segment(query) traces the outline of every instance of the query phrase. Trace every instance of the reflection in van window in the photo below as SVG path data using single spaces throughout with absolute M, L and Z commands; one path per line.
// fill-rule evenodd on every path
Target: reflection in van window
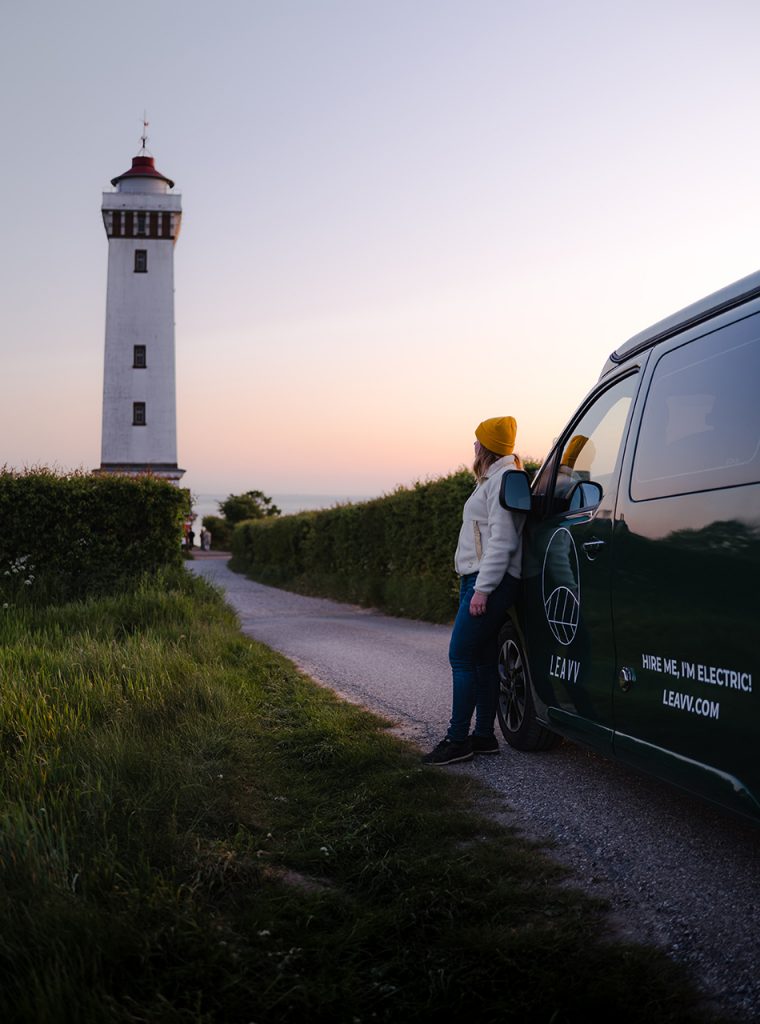
M 562 443 L 560 463 L 557 473 L 551 509 L 554 514 L 568 511 L 567 498 L 574 485 L 580 480 L 592 480 L 600 484 L 603 493 L 607 493 L 614 476 L 619 459 L 622 438 L 637 380 L 635 373 L 620 380 L 601 394 L 574 425 Z
M 760 480 L 760 404 L 757 398 L 757 383 L 760 378 L 760 338 L 741 339 L 752 329 L 757 332 L 756 317 L 666 353 L 659 361 L 655 369 L 645 407 L 636 451 L 631 488 L 631 498 L 641 500 L 750 483 Z

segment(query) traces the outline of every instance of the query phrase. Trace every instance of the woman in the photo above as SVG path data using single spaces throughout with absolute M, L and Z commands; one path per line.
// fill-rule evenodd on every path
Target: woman
M 499 503 L 500 480 L 505 470 L 522 468 L 520 460 L 513 452 L 516 434 L 516 421 L 512 416 L 485 419 L 476 429 L 474 473 L 477 481 L 475 490 L 464 505 L 463 520 L 455 556 L 455 568 L 460 577 L 460 602 L 451 637 L 449 655 L 453 678 L 452 713 L 447 735 L 422 761 L 427 764 L 444 765 L 470 760 L 474 754 L 498 753 L 499 747 L 494 732 L 499 687 L 498 672 L 498 632 L 517 596 L 521 573 L 522 529 L 525 515 L 504 510 Z M 475 726 L 472 736 L 469 729 L 475 711 Z

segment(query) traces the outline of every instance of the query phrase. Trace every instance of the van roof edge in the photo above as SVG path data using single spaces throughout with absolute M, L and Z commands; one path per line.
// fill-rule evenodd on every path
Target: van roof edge
M 602 377 L 615 366 L 666 338 L 722 312 L 727 311 L 753 298 L 760 297 L 760 271 L 757 271 L 684 308 L 630 338 L 610 355 L 602 371 Z

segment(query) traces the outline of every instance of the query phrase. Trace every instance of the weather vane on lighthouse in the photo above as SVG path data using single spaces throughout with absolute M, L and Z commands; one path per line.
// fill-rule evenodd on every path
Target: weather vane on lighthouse
M 142 124 L 143 124 L 143 132 L 141 136 L 141 144 L 140 154 L 147 154 L 147 143 L 148 139 L 147 130 L 149 126 L 149 123 L 147 119 L 147 113 L 145 110 L 144 112 Z
M 143 153 L 147 155 L 147 131 L 151 123 L 147 118 L 147 111 L 142 111 L 142 133 L 140 136 L 140 141 L 142 144 L 140 147 L 140 157 Z

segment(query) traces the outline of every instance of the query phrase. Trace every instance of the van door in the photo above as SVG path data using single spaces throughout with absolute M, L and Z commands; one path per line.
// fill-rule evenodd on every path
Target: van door
M 623 442 L 639 375 L 630 372 L 612 381 L 591 396 L 564 434 L 533 487 L 538 514 L 530 516 L 525 528 L 523 568 L 524 586 L 523 623 L 538 715 L 553 728 L 596 745 L 609 745 L 612 737 L 612 690 L 616 668 L 610 600 L 612 521 Z M 600 491 L 583 485 L 590 481 L 600 486 Z
M 615 533 L 613 608 L 618 659 L 614 705 L 615 753 L 629 762 L 715 800 L 750 814 L 760 813 L 760 763 L 757 757 L 757 738 L 760 731 L 760 647 L 756 639 L 760 615 L 760 405 L 760 315 L 754 315 L 687 342 L 674 340 L 654 359 L 635 445 L 629 443 L 619 497 Z

